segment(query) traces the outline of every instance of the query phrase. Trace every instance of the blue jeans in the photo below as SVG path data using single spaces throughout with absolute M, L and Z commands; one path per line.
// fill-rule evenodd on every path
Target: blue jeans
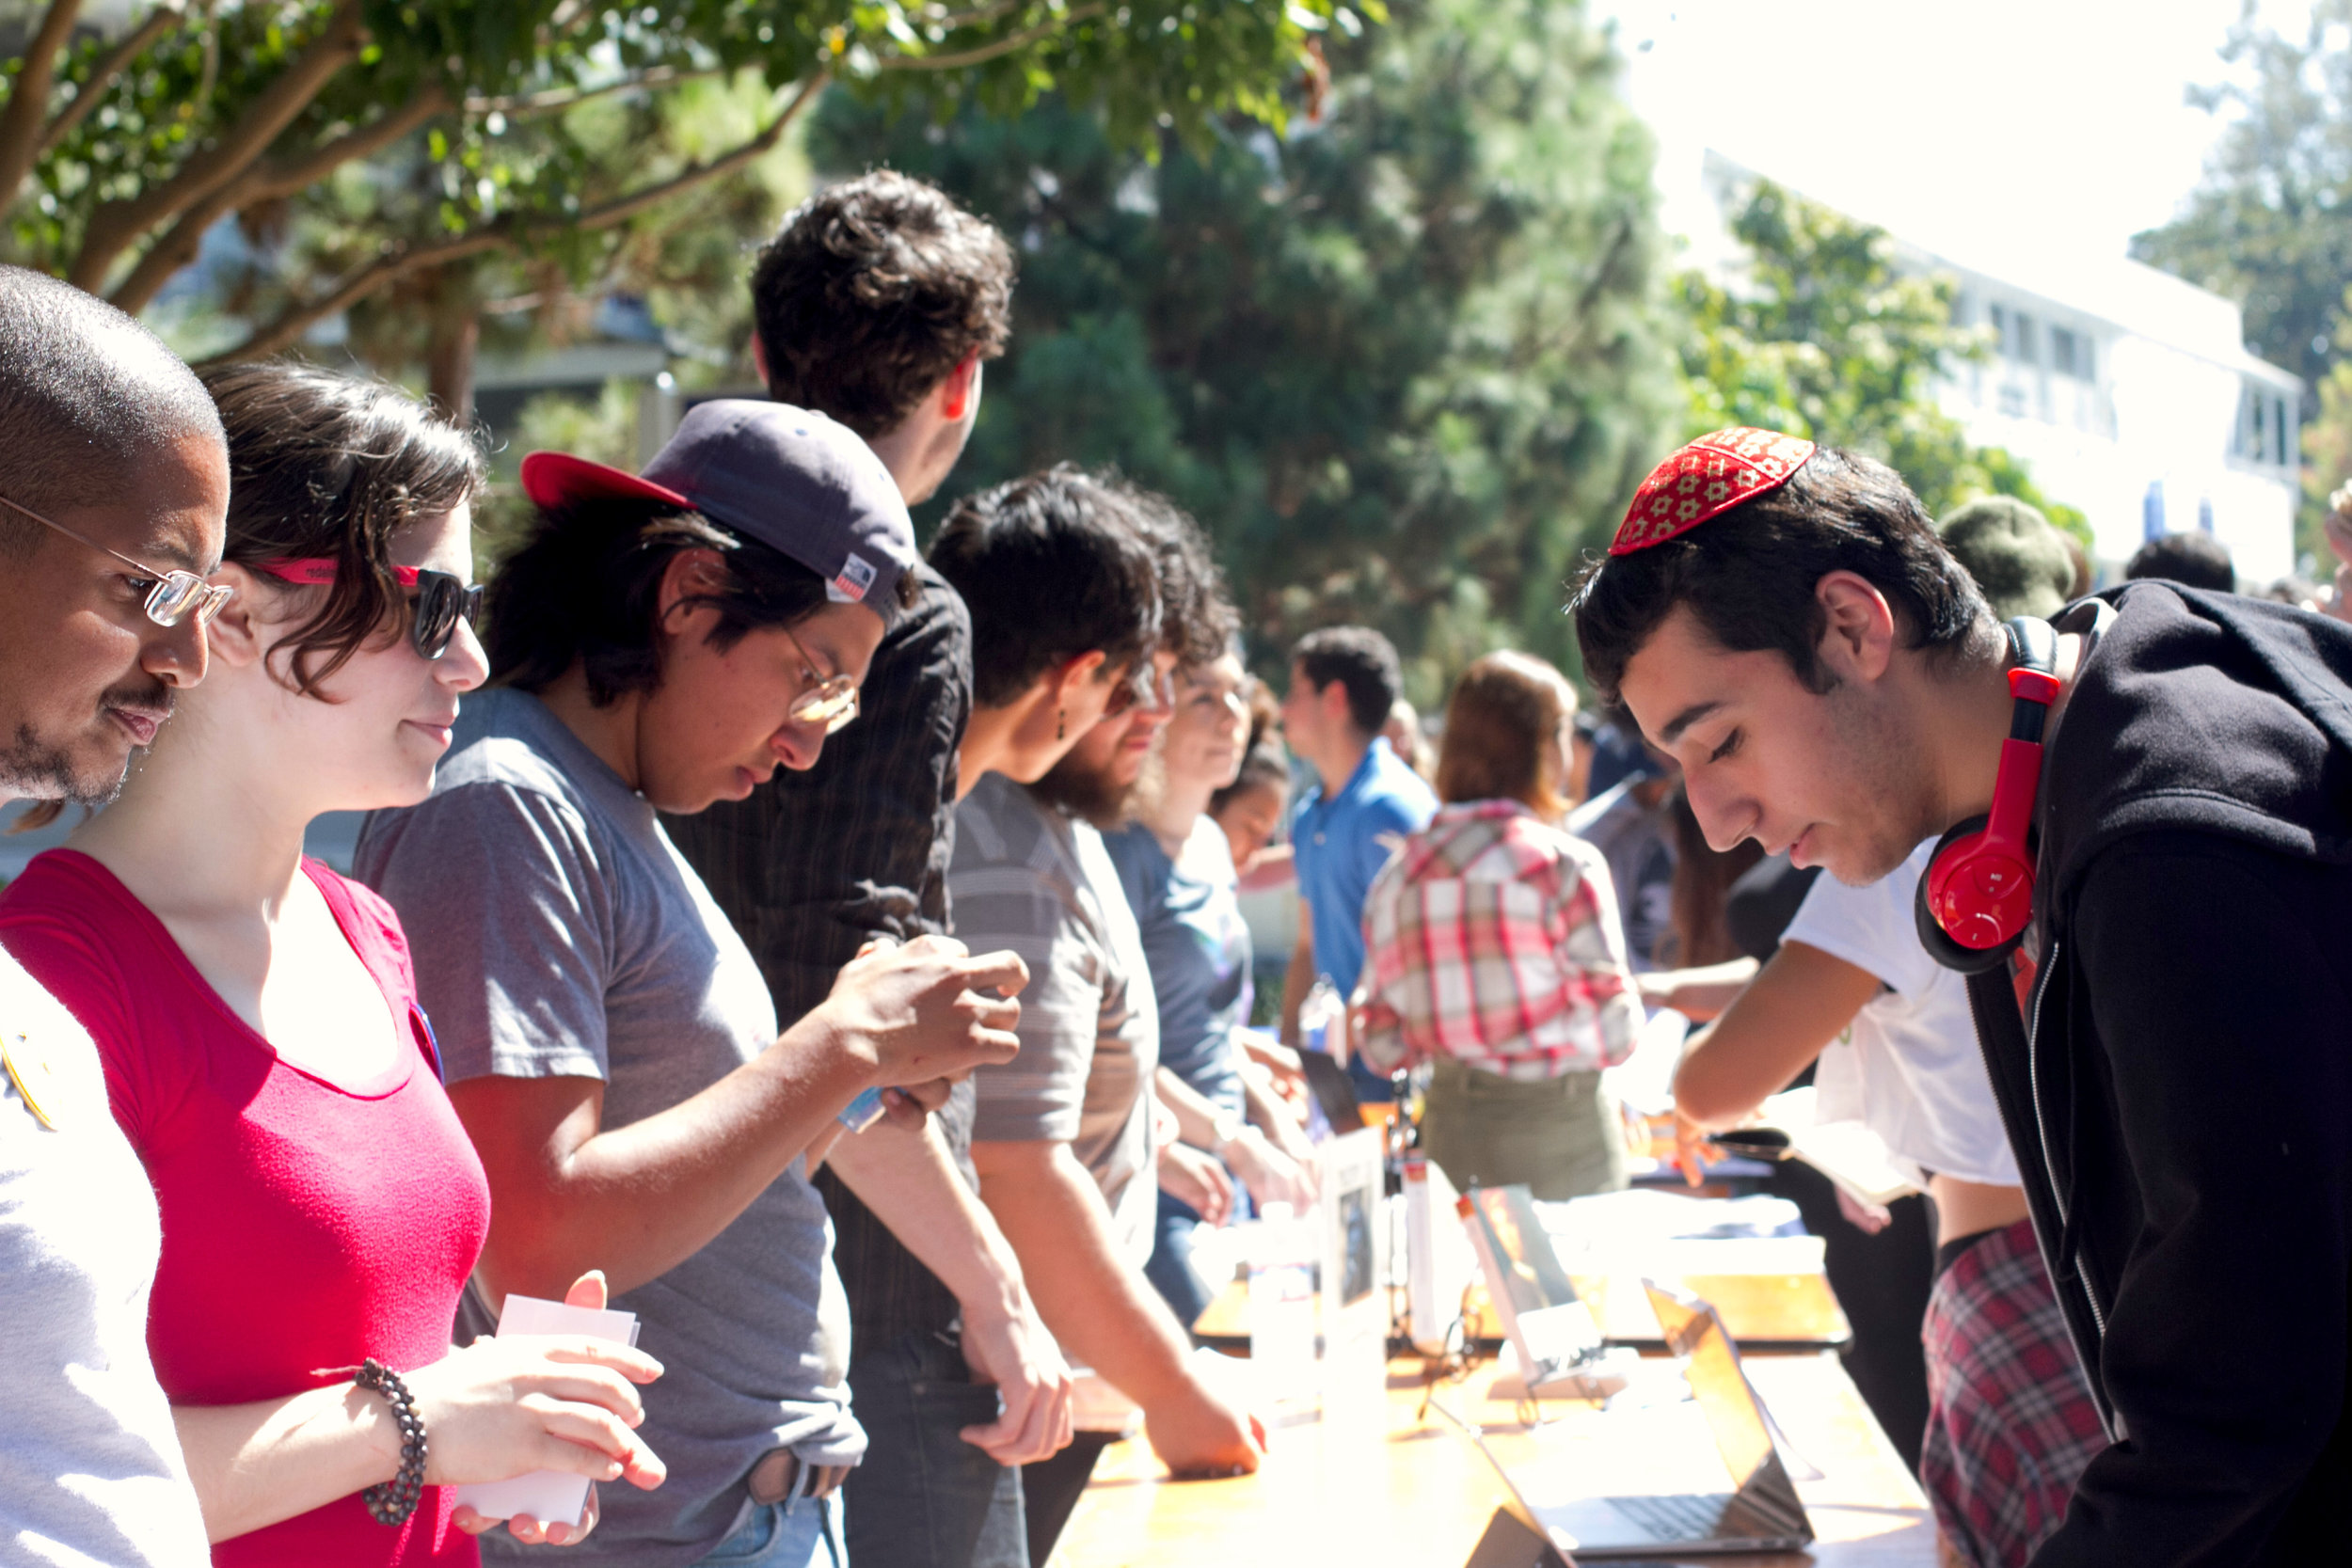
M 840 1494 L 819 1498 L 797 1497 L 771 1505 L 754 1505 L 741 1527 L 700 1561 L 697 1568 L 849 1568 L 849 1558 L 842 1540 Z
M 951 1336 L 920 1332 L 853 1356 L 849 1371 L 854 1413 L 869 1437 L 867 1454 L 844 1485 L 850 1552 L 863 1568 L 1029 1568 L 1020 1469 L 1005 1467 L 958 1435 L 963 1427 L 992 1423 L 998 1417 L 998 1397 L 993 1386 L 975 1384 L 959 1344 Z

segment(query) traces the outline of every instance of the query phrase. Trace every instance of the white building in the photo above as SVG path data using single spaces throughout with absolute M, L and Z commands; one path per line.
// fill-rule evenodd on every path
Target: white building
M 1956 322 L 1988 329 L 1998 348 L 1987 361 L 1954 366 L 1940 399 L 1978 445 L 2003 447 L 2026 463 L 2042 493 L 2089 515 L 2103 577 L 2110 579 L 2143 541 L 2163 532 L 2206 529 L 2231 549 L 2242 583 L 2267 583 L 2295 570 L 2294 520 L 2299 488 L 2298 378 L 2250 355 L 2244 346 L 2240 309 L 2233 302 L 2126 258 L 2088 263 L 2057 261 L 2022 242 L 1890 231 L 1899 265 L 1957 279 Z M 1696 169 L 1660 166 L 1666 226 L 1685 234 L 1690 262 L 1736 281 L 1740 250 L 1727 227 L 1757 174 L 1709 149 Z

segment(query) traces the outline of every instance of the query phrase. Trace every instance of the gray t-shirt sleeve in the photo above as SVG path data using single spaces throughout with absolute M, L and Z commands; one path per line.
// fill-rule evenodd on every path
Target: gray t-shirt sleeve
M 1107 974 L 1104 953 L 1057 884 L 1027 866 L 999 863 L 958 872 L 951 879 L 958 938 L 977 954 L 1010 948 L 1029 966 L 1029 983 L 1020 995 L 1019 1054 L 1012 1063 L 977 1069 L 974 1142 L 1073 1141 L 1078 1137 L 1088 1080 L 1100 1030 Z
M 373 815 L 355 856 L 355 874 L 383 895 L 399 911 L 413 954 L 421 1000 L 435 1031 L 448 1083 L 481 1076 L 609 1078 L 606 993 L 616 950 L 612 887 L 583 818 L 569 803 L 537 790 L 501 782 L 476 782 L 441 793 L 414 807 Z

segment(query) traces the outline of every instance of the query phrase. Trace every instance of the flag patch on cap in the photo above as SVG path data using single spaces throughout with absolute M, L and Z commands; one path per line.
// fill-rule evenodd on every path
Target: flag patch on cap
M 877 569 L 860 555 L 853 552 L 846 557 L 841 570 L 829 584 L 829 597 L 838 602 L 862 602 L 877 578 Z

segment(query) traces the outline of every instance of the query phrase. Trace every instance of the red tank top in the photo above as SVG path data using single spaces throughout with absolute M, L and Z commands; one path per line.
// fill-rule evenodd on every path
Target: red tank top
M 377 1081 L 346 1089 L 286 1063 L 218 997 L 157 918 L 95 859 L 64 848 L 42 853 L 0 897 L 0 942 L 89 1029 L 103 1056 L 112 1106 L 157 1189 L 164 1240 L 148 1329 L 155 1370 L 173 1403 L 235 1405 L 345 1381 L 365 1355 L 405 1371 L 447 1354 L 456 1307 L 486 1233 L 490 1197 L 484 1171 L 439 1083 L 437 1056 L 396 914 L 377 895 L 312 861 L 303 863 L 344 935 L 416 1045 Z M 265 1566 L 478 1564 L 475 1541 L 451 1527 L 447 1489 L 435 1487 L 402 1528 L 376 1525 L 357 1495 L 215 1546 L 215 1564 Z

